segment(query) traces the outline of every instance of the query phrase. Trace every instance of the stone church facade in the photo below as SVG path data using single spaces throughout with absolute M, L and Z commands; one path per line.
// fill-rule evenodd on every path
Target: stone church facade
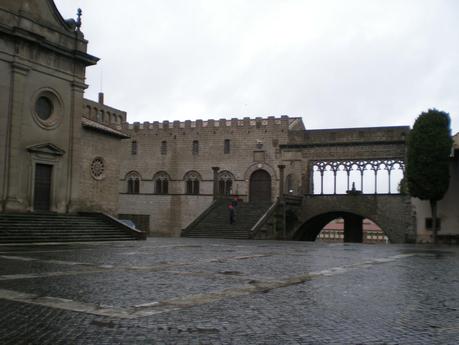
M 87 53 L 87 43 L 80 29 L 80 17 L 76 20 L 64 20 L 51 0 L 1 0 L 0 5 L 0 206 L 0 212 L 41 212 L 72 213 L 80 211 L 101 211 L 115 215 L 118 211 L 119 150 L 121 146 L 121 140 L 128 137 L 113 127 L 126 120 L 126 114 L 106 106 L 84 99 L 86 68 L 96 64 L 99 59 Z M 96 108 L 99 115 L 92 116 Z

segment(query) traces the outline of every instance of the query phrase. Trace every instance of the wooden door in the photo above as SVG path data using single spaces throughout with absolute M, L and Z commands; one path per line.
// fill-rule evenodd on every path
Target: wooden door
M 51 202 L 51 189 L 52 169 L 52 165 L 40 164 L 36 164 L 34 184 L 34 211 L 49 211 Z
M 263 170 L 257 170 L 251 175 L 250 180 L 250 202 L 271 202 L 271 177 L 267 171 Z

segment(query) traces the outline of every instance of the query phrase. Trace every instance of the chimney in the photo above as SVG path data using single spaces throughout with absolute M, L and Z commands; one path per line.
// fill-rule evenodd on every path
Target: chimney
M 104 103 L 104 94 L 103 92 L 99 92 L 98 96 L 98 100 L 99 104 L 103 105 Z

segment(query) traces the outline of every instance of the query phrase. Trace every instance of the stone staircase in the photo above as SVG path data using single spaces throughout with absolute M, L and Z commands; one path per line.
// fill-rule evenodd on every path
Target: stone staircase
M 47 242 L 72 242 L 95 241 L 118 241 L 144 239 L 145 237 L 143 232 L 134 230 L 119 222 L 116 219 L 104 214 L 87 214 L 83 215 L 55 214 L 38 214 L 34 213 L 26 214 L 22 214 L 0 213 L 0 243 L 24 243 Z
M 245 203 L 239 202 L 236 208 L 235 223 L 229 225 L 229 212 L 227 206 L 230 200 L 218 200 L 206 211 L 202 217 L 182 231 L 182 237 L 205 238 L 243 239 L 250 239 L 250 230 L 269 208 L 271 204 L 265 203 Z

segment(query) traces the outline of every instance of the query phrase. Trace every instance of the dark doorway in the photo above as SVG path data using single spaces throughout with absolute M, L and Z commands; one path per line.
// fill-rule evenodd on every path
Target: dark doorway
M 51 191 L 52 165 L 43 164 L 36 164 L 34 184 L 34 211 L 50 211 Z
M 251 175 L 250 180 L 250 202 L 271 202 L 271 177 L 267 171 L 263 170 L 257 170 Z

